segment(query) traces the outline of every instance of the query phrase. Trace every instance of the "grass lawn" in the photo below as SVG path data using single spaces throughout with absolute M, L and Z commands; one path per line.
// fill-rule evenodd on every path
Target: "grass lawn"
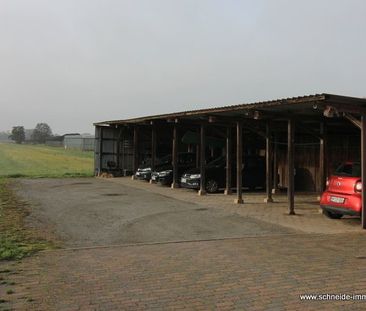
M 56 247 L 53 241 L 47 240 L 44 237 L 36 228 L 31 228 L 25 225 L 25 218 L 29 213 L 27 203 L 16 197 L 10 186 L 11 180 L 4 178 L 0 178 L 0 260 L 7 260 L 20 259 L 37 251 Z
M 93 176 L 93 152 L 83 152 L 75 150 L 64 150 L 63 148 L 51 147 L 40 145 L 22 145 L 6 143 L 0 143 L 0 260 L 5 260 L 20 259 L 39 250 L 56 247 L 53 242 L 45 240 L 44 235 L 40 233 L 34 228 L 30 228 L 26 226 L 24 221 L 29 212 L 27 203 L 17 198 L 11 186 L 12 181 L 11 177 L 27 177 L 31 178 L 52 177 L 70 177 Z
M 30 177 L 34 178 L 41 177 L 56 177 L 89 176 L 93 176 L 93 152 L 85 152 L 74 150 L 68 150 L 58 147 L 51 147 L 40 145 L 23 145 L 7 143 L 0 143 L 0 177 Z

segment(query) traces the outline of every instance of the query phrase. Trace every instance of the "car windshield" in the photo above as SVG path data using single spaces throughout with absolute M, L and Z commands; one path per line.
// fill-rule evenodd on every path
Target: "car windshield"
M 358 177 L 362 176 L 361 175 L 361 168 L 360 163 L 348 163 L 340 165 L 337 169 L 334 175 L 339 176 Z

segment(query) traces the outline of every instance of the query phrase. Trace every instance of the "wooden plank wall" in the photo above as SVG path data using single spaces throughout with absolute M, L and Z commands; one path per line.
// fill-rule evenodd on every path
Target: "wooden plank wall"
M 295 168 L 296 172 L 295 179 L 295 189 L 298 191 L 316 191 L 318 185 L 319 163 L 319 142 L 315 137 L 303 135 L 295 138 Z M 360 139 L 359 135 L 334 134 L 328 136 L 328 148 L 326 164 L 328 175 L 332 173 L 341 162 L 348 161 L 360 161 Z M 287 182 L 286 174 L 287 164 L 287 146 L 283 138 L 279 145 L 279 152 L 278 156 L 279 160 L 279 178 L 280 187 L 287 188 Z

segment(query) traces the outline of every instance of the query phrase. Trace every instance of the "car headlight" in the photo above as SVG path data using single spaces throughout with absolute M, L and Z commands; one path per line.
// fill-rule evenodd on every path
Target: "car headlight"
M 189 176 L 191 177 L 189 178 L 194 179 L 200 179 L 201 178 L 201 174 L 193 174 Z
M 162 177 L 165 176 L 170 175 L 168 174 L 172 173 L 172 170 L 165 170 L 167 171 L 162 171 L 157 174 Z

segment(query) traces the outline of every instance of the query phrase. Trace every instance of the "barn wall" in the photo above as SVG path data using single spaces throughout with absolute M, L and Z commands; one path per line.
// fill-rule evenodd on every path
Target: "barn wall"
M 320 144 L 315 137 L 301 135 L 295 138 L 295 189 L 299 191 L 316 191 L 318 188 L 319 178 L 319 158 Z M 360 135 L 337 134 L 339 135 L 328 135 L 327 141 L 328 151 L 327 150 L 326 170 L 329 176 L 336 169 L 339 164 L 345 161 L 360 161 Z M 278 146 L 279 147 L 278 162 L 280 181 L 280 187 L 287 188 L 287 144 L 282 140 Z
M 116 176 L 120 176 L 131 175 L 133 172 L 133 158 L 134 154 L 133 137 L 133 127 L 98 127 L 97 125 L 95 135 L 95 174 L 98 175 L 104 172 L 110 173 Z M 151 157 L 151 131 L 141 128 L 139 131 L 138 161 L 139 165 Z
M 119 138 L 120 130 L 117 128 L 97 126 L 95 134 L 95 175 L 105 172 L 114 173 L 119 173 L 118 162 L 118 152 Z

